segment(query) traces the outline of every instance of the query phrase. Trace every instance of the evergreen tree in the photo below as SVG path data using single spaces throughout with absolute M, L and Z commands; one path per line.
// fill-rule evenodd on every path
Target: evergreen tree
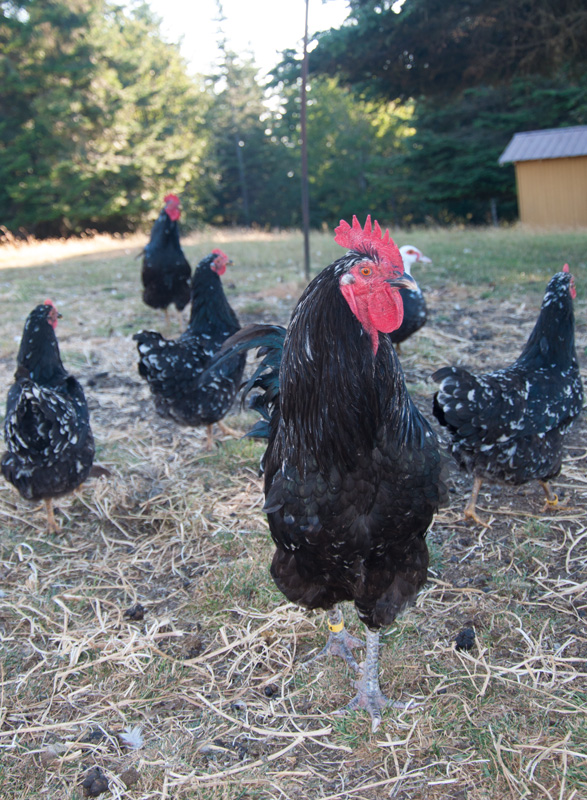
M 577 85 L 570 83 L 565 74 L 547 80 L 540 78 L 515 80 L 511 85 L 492 88 L 484 87 L 468 90 L 452 102 L 422 101 L 417 104 L 414 120 L 415 135 L 406 141 L 407 153 L 397 159 L 398 188 L 400 193 L 400 214 L 404 222 L 423 222 L 430 219 L 440 222 L 464 221 L 480 224 L 491 222 L 491 203 L 495 203 L 499 220 L 513 220 L 516 216 L 517 206 L 513 165 L 499 166 L 498 159 L 515 132 L 587 123 L 587 77 Z
M 348 84 L 389 99 L 401 99 L 456 95 L 467 89 L 482 85 L 506 84 L 516 77 L 539 75 L 547 78 L 562 68 L 571 69 L 571 77 L 577 78 L 584 72 L 587 61 L 587 7 L 584 0 L 444 0 L 407 0 L 402 4 L 381 0 L 350 0 L 351 14 L 342 27 L 319 35 L 317 48 L 311 53 L 310 70 L 324 74 L 335 75 Z
M 166 44 L 161 37 L 158 19 L 153 16 L 147 4 L 139 2 L 130 14 L 113 5 L 101 21 L 95 40 L 102 54 L 104 67 L 100 82 L 93 85 L 94 92 L 99 95 L 108 124 L 105 134 L 96 144 L 91 171 L 94 185 L 93 193 L 100 189 L 98 204 L 110 209 L 115 220 L 125 219 L 128 227 L 136 227 L 149 211 L 152 218 L 159 213 L 163 196 L 169 192 L 181 194 L 186 219 L 193 221 L 205 218 L 210 186 L 205 178 L 209 141 L 205 118 L 211 100 L 204 87 L 191 77 L 176 45 Z
M 86 140 L 89 131 L 100 127 L 99 114 L 89 91 L 97 70 L 87 32 L 101 5 L 100 0 L 80 0 L 76 2 L 37 2 L 33 0 L 15 0 L 0 4 L 0 79 L 3 89 L 0 95 L 0 212 L 4 225 L 13 230 L 21 227 L 41 233 L 51 230 L 63 231 L 69 209 L 60 196 L 62 188 L 59 172 L 69 157 L 73 143 Z
M 310 182 L 310 218 L 312 227 L 337 224 L 341 218 L 350 218 L 354 214 L 365 215 L 376 210 L 380 218 L 395 220 L 397 216 L 398 193 L 395 185 L 397 156 L 402 152 L 405 137 L 414 131 L 410 128 L 411 106 L 399 107 L 392 103 L 362 100 L 333 79 L 312 78 L 309 86 L 307 115 L 308 151 Z M 275 75 L 285 99 L 281 115 L 275 118 L 273 133 L 290 154 L 292 164 L 290 171 L 298 189 L 300 177 L 299 156 L 299 126 L 300 114 L 298 85 L 292 82 L 295 62 L 291 58 L 279 66 Z M 290 86 L 282 85 L 286 78 Z
M 215 97 L 207 115 L 208 129 L 211 134 L 211 154 L 213 167 L 217 177 L 213 201 L 208 210 L 208 219 L 215 224 L 274 226 L 287 226 L 298 218 L 299 186 L 296 186 L 295 200 L 290 190 L 290 180 L 287 176 L 293 166 L 288 149 L 276 136 L 272 122 L 273 116 L 267 105 L 263 87 L 258 83 L 256 67 L 252 58 L 240 58 L 223 44 L 223 58 L 218 74 L 211 78 Z
M 181 192 L 188 182 L 194 183 L 207 145 L 202 116 L 206 105 L 205 93 L 188 77 L 177 48 L 162 41 L 158 23 L 145 4 L 138 3 L 130 13 L 100 0 L 15 0 L 0 3 L 0 75 L 4 88 L 0 101 L 0 213 L 4 225 L 13 232 L 20 229 L 38 236 L 63 235 L 89 227 L 104 230 L 125 230 L 135 228 L 148 211 L 157 212 L 165 191 Z M 205 205 L 194 189 L 189 196 L 195 211 Z
M 311 58 L 310 68 L 318 73 L 334 75 L 357 92 L 388 99 L 415 100 L 414 137 L 406 141 L 407 151 L 393 159 L 395 197 L 400 220 L 421 222 L 431 218 L 437 221 L 463 220 L 480 223 L 491 220 L 491 203 L 495 203 L 500 219 L 513 219 L 516 210 L 514 166 L 498 167 L 497 160 L 514 132 L 577 124 L 585 120 L 585 66 L 587 59 L 587 8 L 582 0 L 530 0 L 513 3 L 507 0 L 406 0 L 397 14 L 399 4 L 377 0 L 350 0 L 351 18 L 339 29 L 322 34 Z

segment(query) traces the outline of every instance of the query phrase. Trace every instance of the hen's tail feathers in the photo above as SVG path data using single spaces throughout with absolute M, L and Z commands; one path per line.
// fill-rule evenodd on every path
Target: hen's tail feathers
M 257 356 L 261 359 L 251 377 L 242 384 L 242 403 L 254 388 L 262 391 L 253 395 L 248 406 L 261 415 L 262 419 L 258 421 L 246 435 L 255 438 L 268 438 L 272 420 L 279 410 L 279 373 L 286 331 L 282 326 L 263 324 L 256 324 L 245 327 L 227 339 L 208 367 L 211 370 L 232 356 L 257 347 Z
M 433 413 L 440 424 L 453 430 L 457 430 L 464 435 L 470 434 L 473 430 L 472 419 L 480 415 L 479 402 L 482 398 L 482 391 L 477 377 L 466 370 L 458 367 L 443 367 L 435 372 L 431 377 L 436 382 L 440 384 L 439 390 L 434 396 Z
M 132 336 L 133 340 L 137 342 L 138 346 L 148 344 L 146 345 L 152 346 L 155 342 L 155 344 L 159 345 L 163 338 L 159 332 L 151 330 L 140 330 Z

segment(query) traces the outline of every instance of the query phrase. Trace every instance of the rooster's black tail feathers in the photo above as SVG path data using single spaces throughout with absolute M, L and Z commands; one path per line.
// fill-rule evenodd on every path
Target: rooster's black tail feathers
M 249 402 L 249 407 L 263 417 L 245 435 L 256 438 L 268 438 L 272 419 L 279 411 L 279 373 L 286 331 L 282 326 L 263 324 L 255 324 L 245 327 L 227 339 L 207 368 L 210 369 L 232 356 L 257 347 L 257 356 L 262 359 L 257 365 L 253 374 L 242 386 L 242 398 L 243 402 L 252 390 L 257 389 L 262 390 L 254 394 Z

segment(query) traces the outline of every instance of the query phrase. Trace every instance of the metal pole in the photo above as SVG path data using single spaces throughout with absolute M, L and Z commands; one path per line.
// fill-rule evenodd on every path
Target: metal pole
M 309 194 L 307 148 L 307 93 L 306 89 L 308 72 L 308 24 L 309 0 L 306 0 L 305 17 L 305 25 L 302 68 L 301 97 L 301 187 L 302 219 L 304 242 L 304 273 L 306 280 L 310 280 L 309 209 Z

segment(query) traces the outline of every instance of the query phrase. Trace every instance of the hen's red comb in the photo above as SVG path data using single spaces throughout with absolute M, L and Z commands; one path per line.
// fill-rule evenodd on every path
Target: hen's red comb
M 173 202 L 179 205 L 180 201 L 179 197 L 173 194 L 169 194 L 164 197 L 164 203 Z
M 44 302 L 44 305 L 49 305 L 55 307 L 55 305 L 51 299 L 47 298 Z
M 335 230 L 335 242 L 344 247 L 355 250 L 362 250 L 367 246 L 375 250 L 381 259 L 385 261 L 394 261 L 396 266 L 403 271 L 403 263 L 397 247 L 390 235 L 387 228 L 382 236 L 380 225 L 376 220 L 373 227 L 370 214 L 367 216 L 364 228 L 362 228 L 356 216 L 354 214 L 352 227 L 343 219 Z
M 564 265 L 562 269 L 563 272 L 570 272 L 568 263 Z

